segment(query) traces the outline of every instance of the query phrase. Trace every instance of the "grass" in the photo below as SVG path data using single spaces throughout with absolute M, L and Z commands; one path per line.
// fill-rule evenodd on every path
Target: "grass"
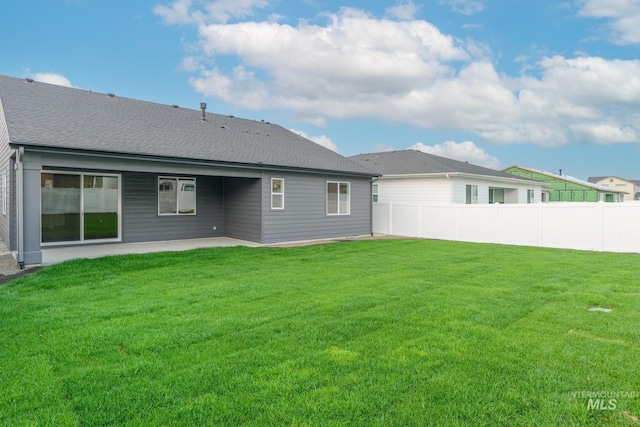
M 52 266 L 0 287 L 0 425 L 457 425 L 633 425 L 640 412 L 640 344 L 637 325 L 640 308 L 640 256 L 418 240 L 376 240 L 294 248 L 224 248 L 74 261 Z M 615 399 L 614 409 L 594 409 L 585 393 L 603 393 Z M 611 313 L 587 311 L 592 306 L 613 308 Z

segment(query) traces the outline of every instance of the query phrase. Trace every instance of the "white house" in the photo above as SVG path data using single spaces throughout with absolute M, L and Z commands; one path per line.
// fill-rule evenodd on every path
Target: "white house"
M 528 203 L 538 203 L 542 201 L 542 194 L 548 191 L 544 183 L 516 176 L 503 172 L 414 150 L 403 150 L 399 151 L 361 154 L 349 158 L 382 175 L 373 183 L 372 198 L 374 203 L 403 203 L 446 204 L 478 204 L 501 203 L 507 204 Z
M 589 177 L 587 181 L 600 185 L 612 188 L 616 190 L 626 192 L 622 201 L 627 201 L 640 200 L 640 180 L 628 180 L 613 176 L 607 176 L 605 177 Z

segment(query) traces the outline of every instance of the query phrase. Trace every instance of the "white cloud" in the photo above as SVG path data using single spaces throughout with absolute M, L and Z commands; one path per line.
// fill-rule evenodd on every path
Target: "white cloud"
M 485 8 L 485 0 L 439 0 L 439 3 L 450 6 L 454 12 L 460 13 L 466 15 L 472 15 L 477 13 L 481 11 Z
M 640 43 L 640 11 L 640 2 L 636 0 L 577 0 L 577 3 L 581 8 L 579 12 L 580 16 L 596 18 L 607 19 L 610 33 L 610 37 L 615 43 L 622 44 L 636 44 Z
M 161 17 L 166 24 L 203 24 L 209 22 L 226 23 L 233 18 L 241 18 L 253 15 L 256 8 L 264 8 L 268 6 L 268 0 L 220 0 L 204 2 L 204 11 L 193 9 L 193 0 L 175 0 L 170 6 L 156 5 L 153 10 L 155 14 Z
M 492 62 L 492 54 L 487 45 L 470 40 L 463 42 L 443 33 L 429 22 L 415 19 L 404 21 L 375 17 L 362 10 L 344 8 L 336 13 L 322 15 L 327 21 L 315 23 L 303 22 L 293 25 L 269 21 L 250 21 L 228 24 L 199 25 L 199 51 L 190 52 L 182 67 L 198 73 L 189 80 L 197 92 L 245 109 L 278 109 L 292 112 L 297 118 L 323 127 L 332 119 L 366 118 L 395 123 L 404 123 L 435 130 L 472 132 L 487 141 L 504 144 L 529 143 L 551 147 L 569 144 L 577 141 L 607 144 L 614 142 L 640 142 L 640 123 L 636 114 L 640 107 L 640 60 L 612 60 L 588 56 L 573 57 L 551 56 L 530 64 L 528 58 L 519 58 L 525 65 L 520 76 L 509 76 L 498 72 Z
M 192 0 L 176 0 L 170 6 L 156 5 L 153 10 L 154 13 L 162 18 L 166 24 L 185 24 L 192 23 L 197 21 L 196 17 L 192 15 L 190 11 Z
M 209 17 L 215 22 L 225 23 L 232 18 L 240 18 L 253 15 L 255 8 L 264 8 L 268 6 L 268 0 L 216 0 L 218 1 L 208 3 L 206 7 Z
M 259 82 L 253 81 L 252 85 L 260 87 L 262 101 L 250 106 L 245 104 L 242 93 L 217 92 L 218 87 L 207 83 L 212 74 L 223 74 L 222 70 L 214 70 L 193 81 L 197 89 L 209 96 L 215 96 L 251 108 L 283 108 L 295 111 L 302 116 L 316 117 L 320 115 L 336 117 L 354 117 L 371 115 L 380 108 L 379 103 L 393 97 L 408 95 L 413 89 L 450 73 L 451 69 L 445 62 L 468 59 L 468 54 L 454 42 L 453 38 L 442 34 L 432 25 L 424 21 L 398 22 L 384 19 L 379 20 L 362 11 L 344 8 L 337 14 L 328 16 L 329 22 L 324 26 L 301 23 L 297 27 L 271 22 L 247 22 L 229 25 L 214 24 L 200 27 L 201 45 L 204 54 L 209 56 L 228 55 L 237 57 L 246 73 L 239 73 L 237 68 L 225 76 L 239 89 L 247 89 L 247 70 L 259 70 L 264 77 Z M 242 76 L 242 82 L 233 76 Z
M 427 153 L 460 161 L 465 161 L 469 163 L 494 169 L 499 168 L 500 162 L 497 158 L 491 156 L 471 141 L 465 141 L 458 143 L 451 141 L 447 141 L 443 143 L 430 146 L 419 142 L 407 148 L 421 151 Z
M 293 129 L 290 129 L 290 131 L 295 133 L 318 144 L 335 152 L 338 152 L 338 148 L 336 144 L 328 137 L 324 135 L 316 136 L 309 136 L 307 133 Z
M 30 74 L 30 77 L 37 81 L 45 83 L 55 84 L 56 85 L 68 87 L 73 87 L 70 81 L 66 77 L 62 75 L 57 73 L 50 72 L 48 73 L 34 73 Z
M 420 7 L 414 4 L 412 0 L 403 0 L 398 3 L 394 6 L 386 9 L 385 13 L 389 16 L 402 20 L 413 20 L 420 8 Z
M 610 124 L 602 123 L 597 124 L 585 123 L 579 123 L 570 126 L 571 130 L 575 133 L 578 138 L 587 140 L 596 141 L 602 144 L 606 144 L 618 142 L 634 142 L 638 140 L 638 134 L 637 130 L 629 126 L 617 124 L 617 123 Z
M 396 151 L 397 149 L 396 147 L 381 143 L 377 143 L 375 144 L 374 145 L 374 151 L 377 152 L 383 152 Z

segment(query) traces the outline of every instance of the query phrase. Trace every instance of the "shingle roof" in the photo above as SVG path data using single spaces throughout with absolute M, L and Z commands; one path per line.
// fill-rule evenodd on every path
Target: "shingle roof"
M 491 169 L 472 164 L 438 156 L 416 150 L 402 150 L 398 151 L 362 154 L 349 157 L 357 162 L 384 175 L 434 174 L 445 173 L 456 173 L 480 175 L 503 178 L 512 178 L 524 179 L 504 172 Z
M 201 120 L 201 111 L 148 102 L 77 89 L 36 82 L 0 75 L 0 101 L 3 106 L 11 145 L 20 145 L 82 150 L 230 163 L 341 172 L 372 176 L 376 174 L 361 165 L 275 124 L 207 113 L 205 122 Z
M 611 178 L 608 176 L 596 176 L 594 177 L 588 177 L 587 181 L 592 183 L 597 184 L 599 180 L 600 181 L 604 179 Z
M 616 178 L 621 180 L 630 182 L 636 185 L 640 185 L 640 180 L 630 180 L 618 177 L 619 176 L 598 176 L 594 177 L 588 177 L 587 181 L 593 183 L 597 183 L 602 180 L 610 178 Z

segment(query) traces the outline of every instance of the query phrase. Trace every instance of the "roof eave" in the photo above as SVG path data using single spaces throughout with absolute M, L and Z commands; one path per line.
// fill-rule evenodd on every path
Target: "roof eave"
M 195 164 L 260 170 L 301 171 L 316 173 L 345 175 L 372 178 L 381 176 L 374 172 L 367 172 L 351 171 L 335 169 L 322 169 L 254 163 L 230 162 L 225 161 L 180 157 L 172 157 L 148 154 L 126 153 L 98 150 L 65 148 L 44 146 L 33 144 L 10 141 L 8 145 L 12 148 L 24 147 L 29 150 L 54 153 L 72 153 L 76 155 L 80 154 L 109 157 L 114 158 L 151 161 L 156 160 L 178 162 L 186 164 Z
M 488 179 L 503 182 L 516 182 L 520 183 L 541 185 L 542 187 L 546 187 L 545 182 L 518 177 L 514 175 L 513 177 L 503 177 L 491 175 L 475 174 L 460 172 L 443 172 L 441 173 L 432 173 L 410 174 L 383 174 L 382 178 L 426 178 L 439 178 L 443 177 L 447 179 L 451 177 L 466 177 L 478 179 Z

